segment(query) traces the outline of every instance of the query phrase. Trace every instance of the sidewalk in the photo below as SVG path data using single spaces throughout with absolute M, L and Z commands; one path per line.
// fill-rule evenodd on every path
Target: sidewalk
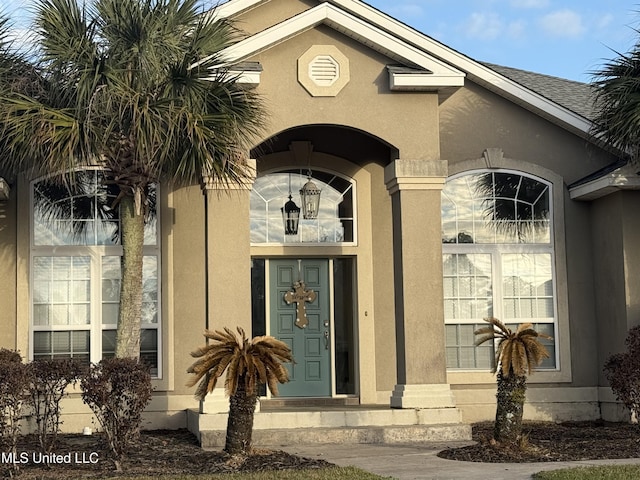
M 460 446 L 468 443 L 460 444 L 450 443 L 449 444 L 419 445 L 344 444 L 294 445 L 279 448 L 290 453 L 311 458 L 320 458 L 340 466 L 355 466 L 370 472 L 402 480 L 425 479 L 454 480 L 479 480 L 483 479 L 498 480 L 529 480 L 532 474 L 545 470 L 554 470 L 568 467 L 601 465 L 606 464 L 640 464 L 640 458 L 619 460 L 600 460 L 573 462 L 558 462 L 511 464 L 463 462 L 441 459 L 436 454 L 444 448 Z

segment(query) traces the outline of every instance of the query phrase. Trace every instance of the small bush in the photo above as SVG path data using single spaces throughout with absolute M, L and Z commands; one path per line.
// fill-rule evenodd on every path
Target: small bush
M 83 369 L 74 359 L 38 359 L 28 364 L 30 379 L 29 392 L 35 418 L 40 449 L 42 453 L 50 453 L 55 445 L 59 431 L 62 422 L 60 418 L 61 413 L 60 403 L 65 394 L 66 388 L 71 384 L 75 384 Z
M 0 442 L 4 451 L 13 454 L 13 459 L 17 453 L 17 442 L 21 432 L 21 421 L 23 408 L 28 398 L 27 391 L 29 380 L 27 366 L 23 364 L 19 353 L 10 350 L 0 349 Z M 9 471 L 12 476 L 19 471 L 19 463 L 9 464 Z
M 104 432 L 117 469 L 120 470 L 120 460 L 133 440 L 138 436 L 142 418 L 142 412 L 151 400 L 152 394 L 151 377 L 148 368 L 137 360 L 132 358 L 108 358 L 91 367 L 81 380 L 82 394 L 83 401 L 91 408 Z
M 625 342 L 627 346 L 627 351 L 623 353 L 615 354 L 609 357 L 605 363 L 604 368 L 605 374 L 613 392 L 616 396 L 629 410 L 635 419 L 640 419 L 640 326 L 630 328 Z

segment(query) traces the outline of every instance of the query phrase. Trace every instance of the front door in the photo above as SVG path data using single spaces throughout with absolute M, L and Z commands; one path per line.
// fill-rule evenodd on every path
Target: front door
M 278 259 L 269 261 L 270 295 L 270 334 L 288 344 L 292 350 L 295 363 L 289 364 L 290 382 L 278 386 L 281 397 L 318 397 L 331 396 L 331 351 L 329 261 L 320 259 Z M 294 284 L 301 280 L 309 293 L 295 295 Z

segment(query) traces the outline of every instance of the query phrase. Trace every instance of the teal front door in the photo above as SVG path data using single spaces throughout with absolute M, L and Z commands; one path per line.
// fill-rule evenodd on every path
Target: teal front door
M 295 363 L 288 365 L 290 376 L 290 382 L 278 386 L 281 397 L 320 397 L 331 396 L 331 349 L 329 264 L 328 260 L 310 259 L 278 259 L 269 261 L 270 307 L 270 334 L 288 344 L 292 350 Z M 295 295 L 294 284 L 302 280 L 308 293 Z

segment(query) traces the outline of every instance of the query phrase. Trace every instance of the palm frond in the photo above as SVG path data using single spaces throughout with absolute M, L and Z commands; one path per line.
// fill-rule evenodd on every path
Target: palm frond
M 269 336 L 262 336 L 248 339 L 244 330 L 238 326 L 236 334 L 226 326 L 222 331 L 218 330 L 214 331 L 207 330 L 203 333 L 210 343 L 195 350 L 190 354 L 197 359 L 188 369 L 188 373 L 195 375 L 188 381 L 188 386 L 192 386 L 199 382 L 196 392 L 196 397 L 201 399 L 215 387 L 218 379 L 226 372 L 225 385 L 225 392 L 229 395 L 234 395 L 241 383 L 247 394 L 254 394 L 257 390 L 258 386 L 266 383 L 273 394 L 277 395 L 277 382 L 283 383 L 289 380 L 287 369 L 281 363 L 293 361 L 291 351 L 285 343 Z
M 491 372 L 495 373 L 498 369 L 505 378 L 513 374 L 519 376 L 530 374 L 535 367 L 539 365 L 544 358 L 548 358 L 549 354 L 544 346 L 540 343 L 539 338 L 552 339 L 549 335 L 537 332 L 531 323 L 524 323 L 519 325 L 514 332 L 498 319 L 492 317 L 484 320 L 491 325 L 479 328 L 473 333 L 478 336 L 475 342 L 477 346 L 489 341 L 498 340 L 495 355 L 495 364 Z

